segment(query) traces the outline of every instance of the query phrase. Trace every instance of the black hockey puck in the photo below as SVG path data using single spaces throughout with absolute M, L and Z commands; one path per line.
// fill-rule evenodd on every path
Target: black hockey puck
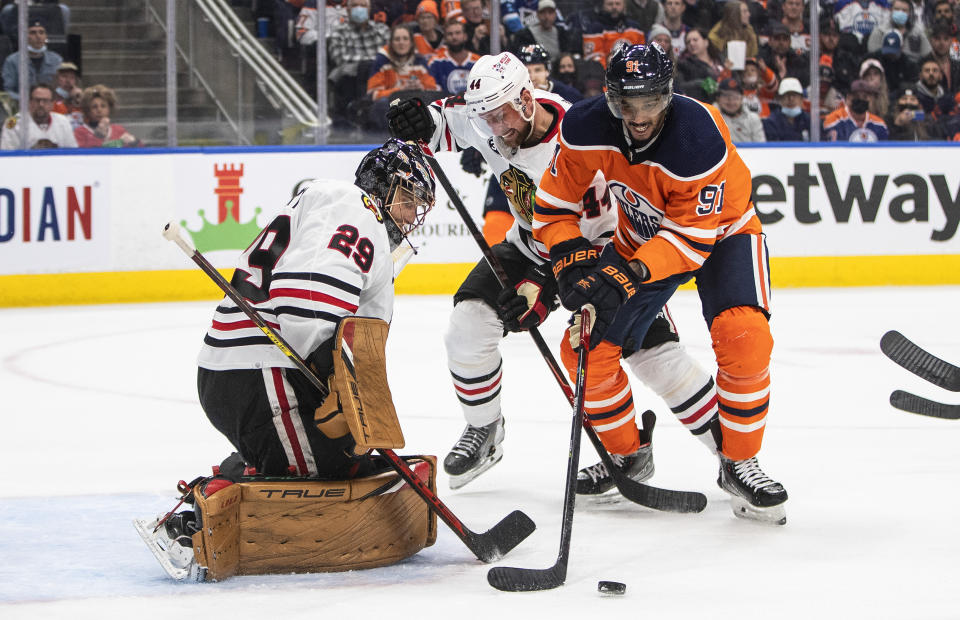
M 597 587 L 599 592 L 607 594 L 616 594 L 621 595 L 625 593 L 626 589 L 626 584 L 620 582 L 610 581 L 599 581 Z

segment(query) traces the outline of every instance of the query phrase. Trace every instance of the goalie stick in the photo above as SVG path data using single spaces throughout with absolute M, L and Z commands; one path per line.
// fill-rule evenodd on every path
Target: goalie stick
M 880 342 L 881 351 L 890 359 L 908 371 L 938 386 L 953 392 L 960 392 L 960 367 L 951 364 L 935 356 L 918 346 L 899 332 L 892 330 L 884 334 Z
M 546 590 L 558 587 L 565 582 L 569 557 L 574 511 L 576 499 L 576 483 L 579 460 L 581 429 L 584 423 L 585 384 L 590 334 L 592 305 L 581 309 L 580 336 L 580 349 L 578 353 L 576 392 L 573 409 L 573 418 L 568 463 L 565 481 L 565 489 L 559 553 L 555 565 L 546 569 L 529 569 L 510 567 L 492 567 L 487 574 L 488 584 L 499 590 L 513 592 Z
M 617 468 L 593 428 L 584 421 L 583 427 L 592 444 L 611 476 L 621 495 L 631 501 L 652 509 L 681 513 L 700 512 L 707 506 L 706 496 L 700 492 L 671 490 L 651 486 L 632 480 Z M 419 145 L 425 157 L 464 223 L 467 227 L 502 287 L 512 286 L 509 278 L 457 193 L 427 145 L 422 142 Z M 564 373 L 537 328 L 528 329 L 530 335 L 570 404 L 574 405 L 574 395 Z
M 421 480 L 393 450 L 377 447 L 377 452 L 386 458 L 392 467 L 427 504 L 432 511 L 446 524 L 481 561 L 488 563 L 498 560 L 531 534 L 535 529 L 535 523 L 519 509 L 509 514 L 487 532 L 477 534 L 466 527 L 425 482 Z M 327 387 L 283 338 L 270 327 L 239 293 L 207 260 L 199 251 L 192 247 L 183 239 L 175 222 L 170 222 L 164 227 L 163 236 L 181 248 L 217 285 L 297 367 L 318 391 L 325 396 L 329 394 Z

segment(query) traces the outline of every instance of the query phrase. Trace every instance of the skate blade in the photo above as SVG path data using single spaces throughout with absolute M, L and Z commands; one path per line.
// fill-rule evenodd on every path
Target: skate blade
M 194 558 L 190 558 L 186 566 L 178 566 L 173 563 L 168 553 L 166 541 L 157 536 L 162 530 L 154 531 L 160 519 L 134 519 L 133 524 L 139 535 L 168 575 L 176 581 L 204 581 L 206 571 L 198 566 Z M 188 553 L 194 553 L 191 548 Z
M 731 496 L 731 507 L 736 517 L 771 525 L 785 525 L 787 520 L 785 512 L 784 504 L 781 504 L 769 507 L 758 507 L 751 504 L 738 496 Z
M 449 489 L 454 490 L 461 488 L 478 477 L 498 463 L 499 463 L 503 456 L 502 450 L 498 448 L 494 455 L 485 460 L 478 466 L 460 475 L 449 475 Z

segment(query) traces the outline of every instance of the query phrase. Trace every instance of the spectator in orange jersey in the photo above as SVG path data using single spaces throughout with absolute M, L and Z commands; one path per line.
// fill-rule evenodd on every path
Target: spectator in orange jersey
M 141 141 L 128 132 L 121 124 L 111 122 L 111 117 L 114 112 L 117 100 L 113 90 L 101 84 L 85 88 L 81 97 L 80 104 L 84 117 L 84 124 L 74 130 L 74 134 L 79 147 L 83 148 L 98 147 L 134 147 L 141 146 Z
M 745 109 L 755 112 L 763 119 L 768 117 L 770 113 L 770 104 L 776 99 L 779 82 L 775 73 L 765 65 L 762 59 L 746 58 L 745 67 L 741 76 L 741 83 L 743 88 L 744 102 Z
M 387 97 L 401 90 L 421 90 L 438 91 L 436 82 L 429 72 L 426 63 L 422 57 L 416 54 L 410 31 L 404 24 L 392 27 L 388 44 L 378 52 L 367 83 L 367 94 L 374 100 Z
M 438 25 L 439 14 L 436 4 L 433 0 L 422 0 L 416 10 L 416 19 L 417 25 L 413 32 L 414 41 L 416 52 L 421 55 L 428 61 L 443 43 L 443 31 Z
M 618 44 L 624 41 L 630 44 L 645 43 L 645 34 L 639 23 L 627 17 L 625 11 L 625 0 L 602 0 L 601 6 L 596 11 L 583 11 L 578 15 L 580 23 L 580 33 L 582 37 L 583 55 L 584 60 L 593 60 L 606 67 L 606 60 Z

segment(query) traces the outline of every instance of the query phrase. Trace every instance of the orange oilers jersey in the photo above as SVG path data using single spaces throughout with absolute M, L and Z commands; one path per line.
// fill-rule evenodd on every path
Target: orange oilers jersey
M 639 259 L 649 268 L 652 281 L 699 269 L 720 239 L 738 233 L 760 233 L 761 225 L 750 199 L 752 186 L 751 175 L 731 141 L 729 132 L 716 107 L 676 94 L 661 131 L 643 146 L 629 144 L 621 121 L 611 115 L 603 95 L 574 104 L 563 119 L 555 155 L 537 190 L 533 227 L 534 237 L 549 248 L 557 243 L 581 235 L 577 223 L 582 209 L 578 202 L 598 170 L 607 178 L 610 194 L 619 202 L 618 223 L 613 242 L 621 257 Z
M 604 30 L 597 32 L 586 32 L 582 34 L 584 60 L 595 60 L 605 67 L 607 58 L 618 45 L 625 42 L 631 45 L 645 43 L 645 34 L 639 29 L 628 26 L 621 31 L 613 30 Z

